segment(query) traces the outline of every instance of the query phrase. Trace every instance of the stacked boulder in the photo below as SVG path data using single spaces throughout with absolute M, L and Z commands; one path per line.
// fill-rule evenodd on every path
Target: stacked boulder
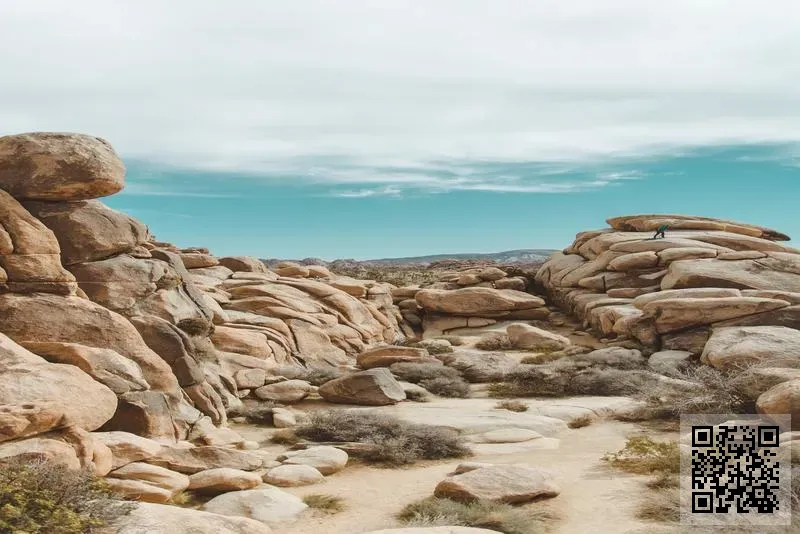
M 355 355 L 374 345 L 403 340 L 405 327 L 387 285 L 334 277 L 325 268 L 283 266 L 271 272 L 257 259 L 246 257 L 216 258 L 203 248 L 182 249 L 156 240 L 142 223 L 97 201 L 124 188 L 124 166 L 108 142 L 88 135 L 37 133 L 0 137 L 0 460 L 43 456 L 73 467 L 86 467 L 115 479 L 118 490 L 160 503 L 186 488 L 185 478 L 158 471 L 154 466 L 190 476 L 205 470 L 226 468 L 251 471 L 261 467 L 261 457 L 236 449 L 248 445 L 239 435 L 226 427 L 227 413 L 241 408 L 242 385 L 254 390 L 266 384 L 269 372 L 279 366 L 352 365 Z M 240 473 L 235 480 L 253 479 Z
M 763 227 L 708 218 L 671 215 L 640 215 L 608 219 L 609 228 L 578 234 L 572 245 L 551 257 L 538 271 L 535 282 L 555 304 L 582 320 L 600 336 L 634 340 L 651 349 L 683 351 L 719 368 L 755 361 L 773 363 L 777 367 L 800 367 L 800 345 L 795 334 L 800 327 L 800 251 L 781 243 L 790 239 L 785 234 Z M 664 224 L 669 227 L 665 238 L 654 239 L 654 232 Z M 786 395 L 795 395 L 799 387 L 785 387 Z M 799 401 L 793 410 L 800 410 Z
M 425 338 L 435 337 L 454 329 L 484 327 L 502 320 L 544 320 L 550 313 L 543 299 L 525 292 L 528 282 L 524 276 L 510 276 L 502 269 L 490 266 L 470 268 L 459 271 L 442 273 L 438 281 L 424 287 L 412 286 L 394 288 L 391 292 L 394 302 L 400 309 L 403 319 L 409 324 L 421 329 Z

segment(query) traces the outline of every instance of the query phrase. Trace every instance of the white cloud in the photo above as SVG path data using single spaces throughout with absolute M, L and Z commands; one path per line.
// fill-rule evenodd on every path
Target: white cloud
M 233 0 L 224 3 L 210 0 L 72 0 L 3 0 L 0 4 L 0 123 L 4 133 L 34 130 L 86 131 L 108 138 L 123 155 L 206 169 L 266 172 L 284 171 L 309 181 L 370 186 L 352 191 L 366 197 L 386 193 L 380 187 L 530 191 L 583 187 L 564 183 L 564 166 L 551 165 L 552 180 L 544 180 L 544 168 L 530 180 L 516 182 L 466 174 L 463 162 L 569 162 L 724 143 L 800 142 L 800 3 L 789 0 L 768 2 L 717 0 L 570 0 L 374 0 Z M 597 177 L 595 187 L 620 182 L 605 177 Z

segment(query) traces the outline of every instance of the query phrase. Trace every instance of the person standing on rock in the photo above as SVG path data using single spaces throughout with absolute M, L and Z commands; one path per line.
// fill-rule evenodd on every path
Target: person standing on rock
M 653 238 L 651 239 L 665 238 L 665 231 L 669 228 L 668 225 L 664 224 L 657 228 L 656 232 Z

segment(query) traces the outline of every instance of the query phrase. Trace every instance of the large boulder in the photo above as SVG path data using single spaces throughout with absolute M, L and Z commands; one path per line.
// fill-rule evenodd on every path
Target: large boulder
M 508 312 L 538 308 L 544 306 L 544 301 L 539 297 L 518 291 L 510 290 L 501 290 L 479 287 L 471 287 L 451 291 L 424 289 L 416 293 L 415 298 L 418 305 L 426 311 L 457 315 L 476 316 L 500 312 Z
M 348 454 L 344 451 L 335 447 L 329 446 L 315 446 L 303 450 L 287 452 L 278 457 L 278 460 L 287 465 L 297 465 L 310 466 L 316 469 L 324 475 L 328 475 L 333 474 L 343 469 L 347 463 L 348 459 Z
M 377 368 L 341 377 L 327 382 L 319 387 L 318 393 L 321 397 L 329 402 L 350 404 L 378 406 L 392 404 L 406 399 L 403 388 L 386 368 Z
M 39 132 L 0 137 L 0 187 L 18 199 L 33 200 L 87 200 L 111 195 L 123 190 L 125 169 L 121 160 L 107 141 L 93 136 L 70 133 L 51 133 Z
M 118 431 L 110 432 L 97 432 L 92 434 L 94 438 L 104 444 L 111 450 L 113 457 L 113 463 L 112 468 L 117 469 L 130 463 L 143 461 L 158 455 L 161 450 L 163 445 L 156 441 L 126 432 Z
M 204 505 L 203 510 L 222 515 L 242 517 L 255 520 L 268 525 L 277 525 L 295 520 L 309 507 L 299 498 L 274 487 L 266 487 L 251 490 L 231 492 L 216 497 Z
M 466 380 L 476 383 L 497 382 L 504 381 L 506 374 L 515 368 L 519 364 L 516 359 L 502 352 L 487 352 L 471 350 L 458 350 L 451 353 L 447 353 L 440 356 L 441 361 L 446 365 L 459 371 Z
M 770 367 L 800 367 L 800 331 L 789 328 L 777 326 L 756 326 L 752 327 L 736 327 L 718 328 L 714 330 L 701 356 L 701 362 L 708 364 L 721 369 L 727 369 L 759 362 L 768 362 Z
M 38 424 L 17 425 L 0 431 L 0 441 L 25 436 L 42 430 L 41 421 L 50 421 L 53 427 L 69 424 L 90 431 L 99 428 L 114 415 L 117 405 L 117 398 L 113 391 L 74 366 L 68 365 L 51 364 L 15 343 L 7 336 L 0 334 L 0 405 L 29 405 L 44 412 L 37 415 Z M 26 418 L 19 422 L 34 422 Z
M 743 289 L 764 290 L 778 289 L 793 292 L 800 292 L 800 255 L 794 254 L 786 256 L 798 256 L 791 262 L 777 263 L 779 262 L 767 263 L 767 258 L 762 259 L 730 261 L 716 259 L 676 261 L 670 265 L 669 272 L 661 282 L 662 289 L 670 289 L 704 287 L 726 287 Z
M 264 476 L 264 481 L 269 484 L 280 487 L 292 487 L 309 485 L 319 483 L 325 478 L 320 471 L 313 466 L 304 464 L 292 465 L 287 464 L 274 467 L 267 472 Z
M 299 402 L 308 396 L 316 388 L 305 381 L 294 379 L 261 386 L 255 390 L 255 396 L 263 400 L 270 400 L 278 402 L 289 403 Z
M 372 531 L 366 534 L 494 534 L 498 531 L 480 528 L 476 528 L 459 526 L 439 526 L 435 527 L 412 527 L 392 529 L 385 529 L 376 531 Z
M 667 214 L 646 214 L 611 218 L 606 221 L 613 229 L 621 231 L 653 232 L 663 225 L 667 225 L 671 231 L 682 230 L 710 230 L 727 232 L 776 241 L 785 241 L 791 239 L 786 235 L 771 229 L 743 223 L 704 217 Z
M 263 273 L 267 272 L 267 269 L 263 262 L 254 257 L 242 256 L 237 256 L 233 257 L 227 257 L 219 258 L 219 264 L 235 272 L 254 272 Z
M 680 298 L 656 300 L 643 306 L 642 310 L 646 316 L 654 319 L 656 328 L 659 333 L 672 332 L 695 326 L 712 324 L 735 318 L 767 312 L 789 306 L 788 302 L 780 300 L 758 298 L 754 297 L 733 297 L 731 298 Z
M 206 512 L 170 505 L 139 503 L 130 513 L 117 520 L 113 526 L 115 534 L 272 534 L 272 529 L 260 522 L 240 517 L 233 517 Z
M 229 468 L 247 471 L 254 471 L 263 465 L 263 459 L 255 454 L 243 451 L 214 446 L 188 447 L 164 446 L 157 454 L 147 460 L 151 464 L 161 466 L 182 473 L 191 475 L 211 469 L 222 468 Z
M 145 225 L 127 214 L 109 208 L 97 200 L 71 202 L 26 202 L 23 206 L 54 233 L 60 245 L 63 265 L 69 266 L 78 263 L 100 260 L 119 254 L 130 252 L 147 240 L 149 233 Z
M 218 468 L 199 472 L 194 474 L 189 477 L 189 489 L 201 493 L 211 493 L 215 494 L 233 491 L 238 491 L 251 489 L 262 484 L 262 477 L 256 473 L 248 472 L 240 470 L 227 468 Z
M 517 465 L 493 465 L 446 478 L 437 485 L 434 493 L 436 497 L 445 498 L 461 502 L 470 502 L 480 500 L 487 500 L 512 504 L 522 503 L 545 497 L 555 497 L 560 493 L 560 489 L 555 483 L 550 474 L 540 470 Z
M 516 323 L 508 326 L 506 331 L 510 341 L 513 346 L 520 349 L 547 352 L 562 350 L 570 346 L 571 342 L 568 338 L 524 323 Z
M 108 478 L 140 481 L 167 490 L 172 495 L 185 490 L 190 486 L 190 478 L 184 474 L 179 473 L 162 467 L 139 462 L 133 462 L 113 471 L 108 474 Z

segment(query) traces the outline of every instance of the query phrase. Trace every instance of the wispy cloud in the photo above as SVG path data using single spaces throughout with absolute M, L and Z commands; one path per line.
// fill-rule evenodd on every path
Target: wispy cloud
M 242 198 L 243 195 L 239 194 L 222 193 L 206 191 L 200 192 L 194 191 L 189 187 L 183 187 L 179 184 L 169 187 L 153 183 L 130 182 L 130 180 L 121 194 L 121 195 L 130 196 L 178 197 L 197 198 Z
M 399 187 L 390 185 L 385 187 L 372 189 L 349 190 L 339 191 L 331 191 L 330 196 L 345 198 L 366 198 L 380 196 L 398 197 L 402 194 L 402 190 Z

